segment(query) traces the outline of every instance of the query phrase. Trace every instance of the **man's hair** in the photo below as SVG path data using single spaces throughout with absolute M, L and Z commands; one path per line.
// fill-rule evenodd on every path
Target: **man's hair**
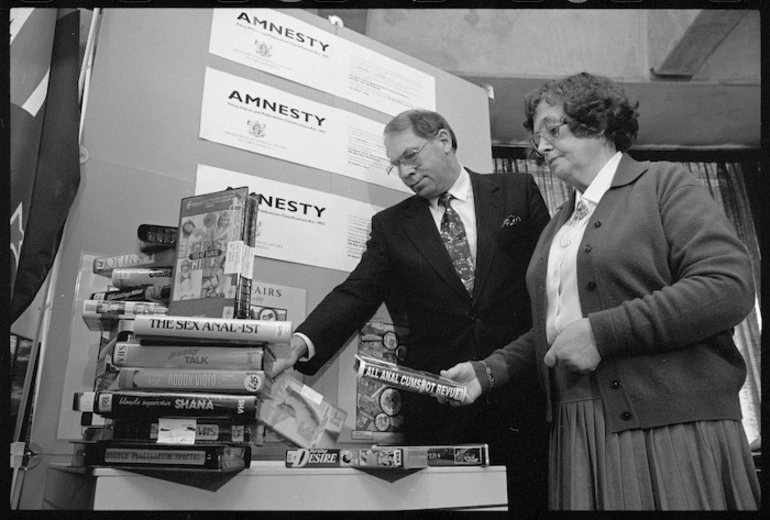
M 414 133 L 420 137 L 429 138 L 436 134 L 440 129 L 446 129 L 450 135 L 453 150 L 457 151 L 457 140 L 454 132 L 449 124 L 444 117 L 437 113 L 432 111 L 417 109 L 412 109 L 403 112 L 397 115 L 385 126 L 384 133 L 387 134 L 397 133 L 411 128 Z

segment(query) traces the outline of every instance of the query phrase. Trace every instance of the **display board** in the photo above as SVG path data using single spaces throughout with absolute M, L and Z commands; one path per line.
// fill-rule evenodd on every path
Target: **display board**
M 67 440 L 79 438 L 79 414 L 69 411 L 73 390 L 87 380 L 94 363 L 88 351 L 94 336 L 79 325 L 84 288 L 79 286 L 84 258 L 90 255 L 110 255 L 133 251 L 136 246 L 136 229 L 141 223 L 177 225 L 180 199 L 195 194 L 197 173 L 200 165 L 246 174 L 382 208 L 408 197 L 409 193 L 349 176 L 201 138 L 201 114 L 206 70 L 214 69 L 296 97 L 384 125 L 391 115 L 345 98 L 212 54 L 209 49 L 213 17 L 212 9 L 105 9 L 104 10 L 85 117 L 81 184 L 63 238 L 46 343 L 32 441 L 43 454 L 66 455 L 73 451 Z M 452 123 L 460 144 L 457 157 L 470 169 L 485 172 L 492 170 L 487 91 L 301 9 L 284 9 L 279 12 L 434 78 L 436 109 Z M 346 271 L 257 256 L 254 263 L 255 280 L 306 290 L 308 312 L 347 275 Z M 348 410 L 347 437 L 355 416 L 355 375 L 352 368 L 355 345 L 350 344 L 314 377 L 306 377 L 304 382 Z M 388 319 L 383 307 L 375 316 Z

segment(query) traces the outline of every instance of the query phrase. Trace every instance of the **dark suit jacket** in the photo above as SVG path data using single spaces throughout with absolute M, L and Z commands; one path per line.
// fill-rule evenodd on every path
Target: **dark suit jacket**
M 300 373 L 313 374 L 331 358 L 340 348 L 371 316 L 384 301 L 394 317 L 404 316 L 410 332 L 403 342 L 407 349 L 403 365 L 436 373 L 468 359 L 482 359 L 531 328 L 531 317 L 525 281 L 525 271 L 539 234 L 549 220 L 548 210 L 532 177 L 524 174 L 498 174 L 482 175 L 469 171 L 474 197 L 477 222 L 477 258 L 473 297 L 467 293 L 455 271 L 430 213 L 427 200 L 415 195 L 373 216 L 371 235 L 359 264 L 344 282 L 331 291 L 296 330 L 305 334 L 315 343 L 316 355 L 308 362 L 296 365 Z M 499 391 L 471 406 L 455 407 L 440 405 L 432 398 L 403 392 L 406 440 L 422 443 L 490 441 L 490 428 L 505 428 L 512 423 L 517 429 L 528 429 L 534 420 L 543 422 L 543 408 L 532 403 L 532 391 L 539 391 L 534 376 L 520 385 L 507 385 L 509 396 L 517 395 L 517 400 L 501 405 Z

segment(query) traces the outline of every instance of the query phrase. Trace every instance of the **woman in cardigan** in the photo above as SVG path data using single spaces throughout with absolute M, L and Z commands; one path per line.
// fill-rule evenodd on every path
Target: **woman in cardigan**
M 683 168 L 671 163 L 636 162 L 625 153 L 635 140 L 638 129 L 638 103 L 631 103 L 621 87 L 606 78 L 583 73 L 550 82 L 527 94 L 525 127 L 532 133 L 531 145 L 553 174 L 576 189 L 573 198 L 561 207 L 540 236 L 526 275 L 533 313 L 533 329 L 483 360 L 458 364 L 442 374 L 468 386 L 467 403 L 529 370 L 536 370 L 549 397 L 547 417 L 551 424 L 549 467 L 549 507 L 553 509 L 758 509 L 759 485 L 741 419 L 738 394 L 746 375 L 745 364 L 732 339 L 732 330 L 752 309 L 755 297 L 749 256 L 722 213 L 700 182 Z

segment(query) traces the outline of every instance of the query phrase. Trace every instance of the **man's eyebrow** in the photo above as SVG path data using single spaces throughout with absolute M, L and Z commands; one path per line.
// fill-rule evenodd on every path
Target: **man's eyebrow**
M 409 153 L 412 152 L 416 151 L 419 147 L 420 146 L 414 146 L 410 148 L 408 148 L 401 153 L 396 160 L 397 161 L 399 160 Z

